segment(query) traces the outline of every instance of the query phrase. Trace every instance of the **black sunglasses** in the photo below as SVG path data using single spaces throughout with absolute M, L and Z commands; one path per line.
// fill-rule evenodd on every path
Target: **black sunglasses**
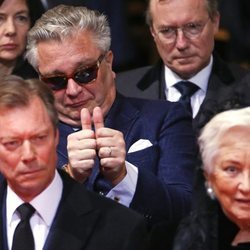
M 76 70 L 72 75 L 68 76 L 59 76 L 45 77 L 41 75 L 40 74 L 40 79 L 44 82 L 53 90 L 59 90 L 67 88 L 67 84 L 69 79 L 73 79 L 77 84 L 82 85 L 88 84 L 96 80 L 99 68 L 101 63 L 105 56 L 106 55 L 101 55 L 95 64 L 91 66 Z

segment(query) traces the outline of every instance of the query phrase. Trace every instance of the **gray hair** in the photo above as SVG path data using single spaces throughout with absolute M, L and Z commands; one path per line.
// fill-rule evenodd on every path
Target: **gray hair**
M 208 122 L 203 129 L 198 139 L 203 165 L 204 170 L 210 174 L 213 169 L 213 161 L 218 152 L 219 145 L 221 141 L 220 140 L 225 133 L 231 129 L 237 127 L 241 127 L 250 128 L 250 107 L 234 110 L 230 110 L 219 113 Z
M 66 38 L 70 38 L 74 39 L 74 35 L 82 31 L 89 31 L 93 34 L 93 39 L 98 49 L 100 49 L 103 54 L 107 52 L 110 48 L 111 42 L 111 37 L 109 24 L 106 16 L 98 12 L 99 11 L 90 10 L 85 7 L 78 7 L 62 5 L 58 5 L 44 13 L 40 19 L 38 19 L 34 26 L 31 29 L 28 34 L 27 40 L 26 57 L 30 63 L 36 69 L 38 65 L 37 44 L 42 41 L 54 40 L 59 42 Z
M 206 4 L 207 10 L 210 18 L 211 18 L 212 21 L 217 14 L 218 12 L 218 0 L 204 0 Z M 148 0 L 148 6 L 146 12 L 146 23 L 151 27 L 153 23 L 153 20 L 150 6 L 152 1 L 162 2 L 173 1 L 171 0 Z

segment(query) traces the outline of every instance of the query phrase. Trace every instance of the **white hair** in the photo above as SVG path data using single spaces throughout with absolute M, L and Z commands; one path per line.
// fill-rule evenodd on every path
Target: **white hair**
M 241 127 L 250 128 L 250 107 L 245 108 L 225 111 L 218 114 L 209 121 L 202 130 L 198 140 L 199 145 L 204 169 L 207 173 L 211 173 L 213 170 L 213 161 L 218 152 L 218 148 L 222 137 L 226 132 L 235 127 Z

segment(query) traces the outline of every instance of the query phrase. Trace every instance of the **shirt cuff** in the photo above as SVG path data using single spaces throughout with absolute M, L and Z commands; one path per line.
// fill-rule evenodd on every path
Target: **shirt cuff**
M 125 160 L 125 164 L 127 172 L 127 173 L 123 180 L 113 188 L 109 191 L 106 197 L 110 198 L 128 207 L 129 207 L 132 200 L 134 196 L 136 188 L 138 177 L 138 169 L 132 164 L 126 161 Z

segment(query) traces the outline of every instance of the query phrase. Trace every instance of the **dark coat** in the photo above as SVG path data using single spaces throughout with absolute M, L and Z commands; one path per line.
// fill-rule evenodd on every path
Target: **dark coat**
M 43 249 L 48 250 L 96 250 L 100 249 L 107 250 L 115 250 L 122 249 L 131 250 L 146 249 L 148 237 L 144 218 L 130 209 L 118 204 L 111 200 L 86 190 L 83 185 L 79 184 L 73 180 L 65 173 L 60 172 L 63 182 L 63 191 L 61 200 L 56 214 Z M 2 216 L 0 222 L 0 250 L 7 250 L 6 246 L 5 223 L 6 219 L 4 205 L 5 203 L 6 181 L 0 183 L 0 213 Z
M 206 110 L 216 106 L 220 103 L 225 101 L 231 93 L 235 86 L 250 72 L 236 65 L 226 63 L 215 54 L 214 57 L 214 61 L 211 74 L 209 79 L 207 93 L 198 113 L 194 119 L 193 123 L 195 130 L 198 130 L 204 126 L 208 119 Z M 117 74 L 116 82 L 118 91 L 126 96 L 150 99 L 166 99 L 165 94 L 164 65 L 160 60 L 157 65 L 144 67 Z
M 21 77 L 25 79 L 36 78 L 38 78 L 39 77 L 37 72 L 35 70 L 28 62 L 28 61 L 23 59 L 22 56 L 18 58 L 16 65 L 12 73 L 13 74 Z
M 192 119 L 181 104 L 164 101 L 154 101 L 130 98 L 126 98 L 118 94 L 116 99 L 104 121 L 106 127 L 112 128 L 122 132 L 126 143 L 126 152 L 136 142 L 140 139 L 148 139 L 153 145 L 146 148 L 135 152 L 127 153 L 126 160 L 138 167 L 138 181 L 135 194 L 130 207 L 142 214 L 147 218 L 150 224 L 152 224 L 166 220 L 173 221 L 178 221 L 189 211 L 192 194 L 193 172 L 196 156 L 197 148 L 194 134 L 192 130 Z M 58 149 L 58 168 L 68 162 L 67 147 L 67 138 L 68 134 L 73 133 L 73 128 L 61 122 L 59 126 L 60 137 Z M 99 170 L 99 162 L 97 161 L 94 169 L 87 183 L 89 189 L 94 189 Z

